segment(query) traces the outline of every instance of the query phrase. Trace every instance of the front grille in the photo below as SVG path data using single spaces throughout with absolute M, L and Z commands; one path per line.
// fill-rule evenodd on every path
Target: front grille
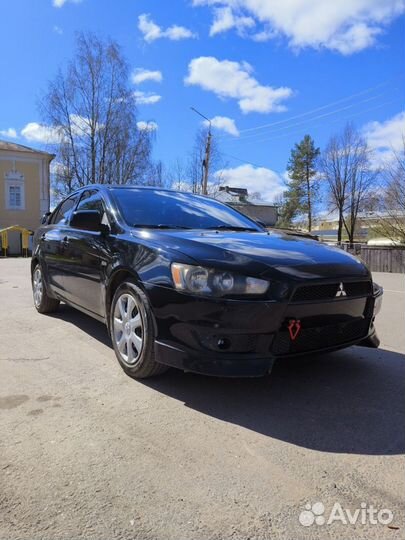
M 364 318 L 349 322 L 319 327 L 307 328 L 302 328 L 295 341 L 291 340 L 288 329 L 281 329 L 279 333 L 275 337 L 272 348 L 272 353 L 276 356 L 291 355 L 306 352 L 315 351 L 320 349 L 338 346 L 364 338 L 368 332 L 370 321 Z
M 341 283 L 343 284 L 343 288 L 346 294 L 346 297 L 352 297 L 367 296 L 371 294 L 372 290 L 372 285 L 370 281 L 348 282 L 342 281 L 344 282 L 339 282 L 323 284 L 306 285 L 297 288 L 294 293 L 291 302 L 300 302 L 336 299 L 342 298 L 342 296 L 335 296 L 340 289 Z

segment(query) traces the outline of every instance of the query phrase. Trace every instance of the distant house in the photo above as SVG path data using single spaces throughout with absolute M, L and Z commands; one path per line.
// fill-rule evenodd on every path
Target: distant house
M 240 212 L 255 220 L 259 221 L 269 227 L 275 226 L 278 216 L 278 206 L 267 204 L 260 201 L 253 201 L 249 199 L 248 189 L 242 188 L 238 188 L 227 186 L 220 186 L 218 191 L 215 196 L 215 199 L 227 204 L 236 209 Z
M 387 214 L 379 212 L 359 212 L 357 218 L 355 234 L 355 241 L 359 243 L 369 243 L 377 235 L 382 244 L 389 245 L 383 231 L 380 226 L 381 220 L 389 221 L 393 221 L 396 225 L 402 227 L 405 231 L 405 213 L 401 212 Z M 311 230 L 323 240 L 331 242 L 337 242 L 338 219 L 336 215 L 315 220 Z M 347 234 L 344 227 L 342 233 L 343 241 L 347 239 Z M 378 246 L 378 243 L 371 242 Z M 395 240 L 392 241 L 395 245 Z
M 18 226 L 33 230 L 38 227 L 42 215 L 49 210 L 50 196 L 50 164 L 53 159 L 54 155 L 18 144 L 0 140 L 0 230 L 13 226 Z M 15 231 L 9 234 L 8 254 L 17 254 L 21 252 L 21 236 L 19 232 Z

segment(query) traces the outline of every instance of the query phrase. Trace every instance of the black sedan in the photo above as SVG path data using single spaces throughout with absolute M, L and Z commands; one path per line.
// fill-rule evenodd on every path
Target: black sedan
M 381 304 L 382 289 L 373 283 L 370 273 L 361 261 L 342 250 L 329 247 L 314 240 L 267 230 L 233 209 L 210 198 L 165 189 L 91 185 L 78 190 L 65 199 L 44 221 L 35 234 L 31 271 L 35 307 L 41 313 L 53 312 L 62 300 L 106 324 L 119 362 L 126 373 L 135 378 L 148 377 L 162 372 L 170 366 L 205 374 L 232 376 L 259 376 L 270 372 L 274 359 L 334 350 L 357 344 L 376 347 L 379 343 L 374 327 L 374 320 Z

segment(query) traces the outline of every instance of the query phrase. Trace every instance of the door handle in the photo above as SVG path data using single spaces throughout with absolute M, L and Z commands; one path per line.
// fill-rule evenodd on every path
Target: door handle
M 66 236 L 65 236 L 62 241 L 63 246 L 67 247 L 69 244 L 69 238 Z

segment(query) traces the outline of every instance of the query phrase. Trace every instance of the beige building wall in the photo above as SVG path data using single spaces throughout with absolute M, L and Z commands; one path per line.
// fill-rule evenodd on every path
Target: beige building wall
M 13 225 L 19 225 L 32 230 L 36 229 L 40 223 L 41 216 L 49 210 L 50 191 L 49 186 L 49 165 L 54 156 L 41 152 L 29 152 L 4 150 L 0 148 L 0 229 Z M 9 185 L 21 186 L 22 205 L 19 209 L 10 207 Z

